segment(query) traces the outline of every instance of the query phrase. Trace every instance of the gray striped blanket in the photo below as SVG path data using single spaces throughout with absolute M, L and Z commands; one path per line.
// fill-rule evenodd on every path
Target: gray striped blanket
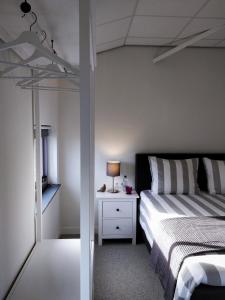
M 197 217 L 225 216 L 225 195 L 211 195 L 206 193 L 202 193 L 197 195 L 159 195 L 153 194 L 149 191 L 144 191 L 141 193 L 140 212 L 139 220 L 142 227 L 151 246 L 153 246 L 153 242 L 160 238 L 159 231 L 161 220 L 177 218 L 178 224 L 180 228 L 179 221 L 185 217 Z M 225 255 L 209 254 L 211 255 L 201 255 L 200 253 L 196 256 L 192 256 L 185 258 L 178 275 L 175 293 L 174 300 L 190 299 L 193 291 L 200 283 L 205 284 L 221 286 L 225 286 Z
M 191 217 L 192 218 L 187 217 L 185 218 L 177 218 L 162 220 L 159 225 L 151 253 L 151 262 L 155 270 L 159 275 L 162 284 L 165 290 L 165 299 L 172 300 L 174 296 L 177 278 L 182 264 L 185 259 L 190 256 L 206 254 L 225 253 L 225 217 L 201 217 L 197 218 Z
M 189 195 L 179 194 L 176 195 L 172 194 L 153 194 L 149 191 L 143 191 L 141 194 L 141 198 L 145 197 L 147 201 L 143 200 L 146 207 L 149 211 L 158 214 L 158 216 L 165 214 L 165 218 L 170 218 L 171 213 L 175 217 L 182 216 L 189 216 L 187 217 L 196 216 L 225 216 L 225 195 L 212 195 L 205 193 Z

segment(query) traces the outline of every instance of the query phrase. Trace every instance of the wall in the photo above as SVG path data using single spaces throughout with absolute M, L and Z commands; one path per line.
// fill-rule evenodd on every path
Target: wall
M 111 184 L 111 178 L 106 177 L 106 160 L 111 159 L 120 159 L 122 164 L 121 174 L 127 174 L 131 184 L 134 184 L 135 152 L 225 152 L 225 147 L 225 120 L 224 116 L 225 106 L 225 49 L 197 49 L 193 48 L 187 49 L 160 63 L 154 65 L 151 60 L 159 49 L 151 47 L 123 47 L 99 54 L 96 81 L 96 187 L 100 187 L 105 182 L 109 188 Z M 73 93 L 62 94 L 60 101 L 60 164 L 61 180 L 63 184 L 62 193 L 62 221 L 64 233 L 73 233 L 79 230 L 79 195 L 80 191 L 79 164 L 79 99 L 77 94 L 77 100 Z
M 61 190 L 61 232 L 64 234 L 70 234 L 79 233 L 80 223 L 80 147 L 80 116 L 79 93 L 60 93 L 59 106 L 59 114 L 60 140 L 59 155 L 60 177 L 60 181 L 62 185 Z
M 58 111 L 59 107 L 59 96 L 58 92 L 48 91 L 40 91 L 39 95 L 40 103 L 40 121 L 42 125 L 50 125 L 51 127 L 50 133 L 48 137 L 48 159 L 49 163 L 48 168 L 48 172 L 49 183 L 60 183 L 59 176 L 59 157 L 58 153 L 59 151 L 58 147 L 59 143 L 59 127 L 58 129 L 59 113 Z M 43 214 L 43 239 L 51 239 L 58 238 L 61 232 L 61 223 L 60 200 L 60 191 L 58 191 L 49 205 L 46 209 Z M 56 86 L 57 82 L 50 81 L 47 84 Z
M 43 239 L 58 239 L 61 233 L 61 229 L 60 206 L 60 189 L 55 195 L 53 199 L 49 205 L 44 212 L 42 221 L 43 223 Z
M 59 96 L 58 92 L 52 91 L 40 91 L 39 95 L 40 103 L 40 119 L 41 125 L 50 125 L 51 127 L 49 138 L 48 147 L 49 156 L 48 154 L 49 164 L 48 168 L 49 174 L 48 173 L 50 183 L 58 183 L 59 179 L 59 175 L 58 150 L 58 140 L 59 136 L 58 121 L 59 115 L 58 110 L 59 100 Z M 49 85 L 55 85 L 58 83 L 52 83 L 52 81 L 49 81 Z
M 225 120 L 224 116 L 225 108 L 225 49 L 187 49 L 157 64 L 151 62 L 157 51 L 157 48 L 143 47 L 125 47 L 103 53 L 98 56 L 98 64 L 96 80 L 96 182 L 98 187 L 105 182 L 111 185 L 111 179 L 105 177 L 105 164 L 108 159 L 119 159 L 122 163 L 122 174 L 127 174 L 132 184 L 134 184 L 135 152 L 225 152 Z
M 15 86 L 15 82 L 11 80 L 0 80 L 0 134 L 1 138 L 0 145 L 0 242 L 0 299 L 2 299 L 18 272 L 35 242 L 34 221 L 34 205 L 35 201 L 34 188 L 34 160 L 33 137 L 32 112 L 32 99 L 30 91 L 24 91 Z

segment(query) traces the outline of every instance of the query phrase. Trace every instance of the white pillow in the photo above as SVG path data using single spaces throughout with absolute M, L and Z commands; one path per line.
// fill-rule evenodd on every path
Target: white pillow
M 198 162 L 198 158 L 179 160 L 169 160 L 150 156 L 149 158 L 150 168 L 152 176 L 152 192 L 158 194 L 195 194 L 199 192 L 197 181 Z
M 204 165 L 206 170 L 208 187 L 208 190 L 210 194 L 225 194 L 225 161 L 215 160 L 214 160 L 207 158 L 203 158 Z

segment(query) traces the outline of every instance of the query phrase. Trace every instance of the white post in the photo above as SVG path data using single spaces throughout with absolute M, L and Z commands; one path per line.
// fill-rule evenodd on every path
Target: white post
M 36 180 L 35 185 L 35 195 L 36 209 L 35 214 L 36 218 L 36 241 L 39 242 L 42 240 L 42 172 L 41 141 L 41 134 L 40 113 L 39 92 L 40 91 L 36 89 L 32 91 L 33 99 L 34 115 L 34 119 L 35 141 L 35 154 L 36 172 L 35 176 Z
M 81 290 L 81 300 L 88 300 L 92 299 L 92 265 L 93 233 L 94 195 L 95 197 L 94 188 L 94 67 L 92 71 L 91 65 L 92 61 L 91 56 L 91 39 L 92 41 L 91 32 L 91 0 L 79 0 L 79 17 L 80 39 L 80 121 L 81 165 L 81 187 L 80 210 L 81 243 L 81 278 L 80 276 L 81 284 L 80 286 Z

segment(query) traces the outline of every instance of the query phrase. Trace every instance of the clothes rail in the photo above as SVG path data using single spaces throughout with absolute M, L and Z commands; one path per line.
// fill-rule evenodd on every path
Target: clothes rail
M 52 91 L 67 92 L 65 91 L 72 92 L 80 92 L 80 90 L 79 89 L 67 88 L 58 87 L 48 86 L 33 86 L 29 87 L 25 86 L 26 87 L 21 87 L 21 89 L 30 90 L 38 89 L 39 90 L 48 91 Z

